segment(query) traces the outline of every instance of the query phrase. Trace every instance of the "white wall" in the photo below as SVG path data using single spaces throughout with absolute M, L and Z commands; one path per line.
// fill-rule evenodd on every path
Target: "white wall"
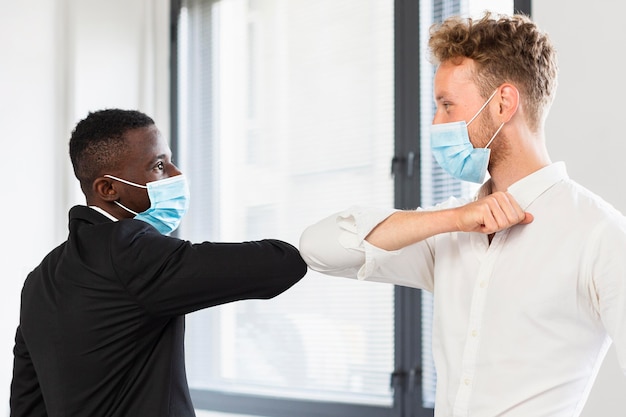
M 153 116 L 164 133 L 169 132 L 168 107 L 168 0 L 33 0 L 28 1 L 0 0 L 0 134 L 4 159 L 4 189 L 0 217 L 3 221 L 4 244 L 0 256 L 3 275 L 0 285 L 3 300 L 0 330 L 0 404 L 8 404 L 8 388 L 11 376 L 13 336 L 18 319 L 19 293 L 24 278 L 46 252 L 65 238 L 68 207 L 82 199 L 72 178 L 67 152 L 67 142 L 72 126 L 89 111 L 107 107 L 137 108 Z M 626 116 L 621 98 L 626 96 L 626 79 L 620 72 L 619 62 L 626 39 L 626 26 L 622 22 L 626 6 L 610 0 L 598 0 L 584 10 L 585 1 L 571 2 L 533 2 L 533 18 L 552 35 L 560 54 L 561 75 L 559 92 L 548 123 L 547 140 L 553 159 L 567 161 L 570 174 L 574 179 L 593 190 L 626 213 L 626 195 L 620 186 L 626 178 L 620 151 L 626 150 L 626 138 L 618 123 Z M 626 409 L 626 379 L 618 370 L 614 354 L 611 350 L 583 415 L 588 417 L 620 415 L 618 411 Z
M 624 102 L 626 95 L 626 79 L 621 62 L 626 40 L 626 26 L 623 21 L 626 14 L 626 3 L 609 0 L 598 0 L 591 2 L 577 1 L 566 2 L 546 1 L 532 1 L 532 18 L 551 35 L 559 53 L 560 79 L 557 96 L 547 123 L 547 143 L 553 159 L 566 161 L 570 177 L 589 188 L 626 213 L 625 171 L 626 163 L 620 152 L 626 152 L 626 134 L 621 128 L 621 123 L 626 117 Z M 624 415 L 626 408 L 626 378 L 619 369 L 615 352 L 611 349 L 603 365 L 584 412 L 585 417 L 611 417 Z
M 8 409 L 8 384 L 10 380 L 12 357 L 11 351 L 19 304 L 19 291 L 26 271 L 58 241 L 53 234 L 53 219 L 56 214 L 54 178 L 60 154 L 56 146 L 57 119 L 53 111 L 56 104 L 54 57 L 54 8 L 52 2 L 36 1 L 38 7 L 26 7 L 20 2 L 2 0 L 0 18 L 0 134 L 4 164 L 3 178 L 6 187 L 0 208 L 4 241 L 0 255 L 2 270 L 0 288 L 3 298 L 0 330 L 0 410 Z
M 62 193 L 59 181 L 63 176 L 59 174 L 61 154 L 60 150 L 59 125 L 57 81 L 55 3 L 44 0 L 38 0 L 26 3 L 7 0 L 0 0 L 0 134 L 4 164 L 3 179 L 6 186 L 0 209 L 4 241 L 0 255 L 0 264 L 3 272 L 0 284 L 0 292 L 3 296 L 0 330 L 0 410 L 8 409 L 8 386 L 10 381 L 12 365 L 12 344 L 18 317 L 19 293 L 25 275 L 55 243 L 59 243 L 62 237 L 55 233 L 57 224 L 64 221 L 59 212 L 57 196 Z
M 137 108 L 151 115 L 165 134 L 169 133 L 169 52 L 169 0 L 163 0 L 0 0 L 0 134 L 3 157 L 3 181 L 5 185 L 0 210 L 4 239 L 0 259 L 3 274 L 0 283 L 2 321 L 0 325 L 0 415 L 8 414 L 8 397 L 12 368 L 12 346 L 18 318 L 20 288 L 26 275 L 52 247 L 63 241 L 67 232 L 67 211 L 72 204 L 85 202 L 72 173 L 68 153 L 69 136 L 76 121 L 92 111 L 107 107 Z

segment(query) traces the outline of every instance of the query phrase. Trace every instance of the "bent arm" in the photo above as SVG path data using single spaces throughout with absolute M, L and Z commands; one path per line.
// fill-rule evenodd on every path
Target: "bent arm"
M 395 210 L 377 210 L 354 207 L 342 212 L 334 214 L 310 226 L 303 232 L 300 241 L 300 253 L 311 269 L 328 275 L 372 281 L 425 289 L 432 291 L 433 261 L 431 246 L 421 243 L 396 251 L 389 251 L 376 247 L 365 240 L 366 236 L 378 225 L 391 215 Z
M 389 251 L 398 250 L 436 235 L 449 232 L 477 232 L 487 234 L 492 234 L 518 224 L 528 224 L 534 219 L 529 213 L 525 213 L 509 193 L 503 192 L 497 192 L 465 205 L 448 209 L 433 211 L 399 211 L 390 216 L 374 228 L 365 239 L 373 245 Z
M 366 261 L 366 252 L 365 237 L 375 227 L 392 213 L 392 209 L 377 210 L 358 207 L 353 207 L 344 211 L 333 214 L 306 228 L 302 233 L 299 244 L 300 254 L 311 269 L 329 275 L 352 278 L 356 278 Z
M 307 267 L 296 248 L 287 242 L 271 239 L 243 242 L 205 242 L 194 244 L 190 242 L 162 235 L 151 228 L 129 222 L 125 228 L 120 228 L 111 245 L 114 279 L 122 283 L 125 289 L 146 310 L 155 315 L 164 316 L 175 316 L 222 304 L 245 299 L 267 299 L 277 296 L 298 282 L 307 273 Z
M 427 289 L 432 289 L 434 249 L 429 242 L 429 238 L 443 233 L 455 231 L 493 233 L 516 224 L 524 224 L 532 221 L 532 216 L 521 209 L 509 194 L 497 193 L 474 202 L 452 208 L 439 207 L 433 210 L 402 211 L 390 210 L 376 211 L 353 208 L 330 216 L 308 227 L 300 237 L 300 253 L 311 269 L 330 275 L 376 281 Z M 456 200 L 452 199 L 445 207 L 453 206 Z

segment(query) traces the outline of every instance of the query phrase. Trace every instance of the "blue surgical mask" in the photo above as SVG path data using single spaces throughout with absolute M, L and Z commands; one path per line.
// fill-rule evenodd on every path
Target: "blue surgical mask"
M 474 148 L 469 139 L 468 127 L 482 111 L 496 94 L 497 89 L 488 99 L 468 123 L 462 121 L 431 125 L 430 137 L 431 149 L 435 158 L 440 166 L 447 172 L 454 177 L 461 180 L 479 183 L 483 183 L 487 170 L 491 150 L 487 149 L 504 125 L 503 122 L 484 148 Z
M 179 175 L 160 180 L 149 182 L 145 185 L 138 184 L 110 175 L 103 175 L 106 177 L 137 187 L 147 189 L 148 195 L 151 205 L 145 212 L 138 213 L 126 207 L 117 201 L 114 201 L 118 206 L 135 215 L 135 219 L 141 220 L 152 225 L 161 233 L 166 235 L 177 229 L 189 206 L 189 189 L 187 181 L 184 175 Z

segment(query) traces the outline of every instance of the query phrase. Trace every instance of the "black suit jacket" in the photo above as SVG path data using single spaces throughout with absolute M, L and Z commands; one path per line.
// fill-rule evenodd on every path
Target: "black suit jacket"
M 69 416 L 185 417 L 194 415 L 184 370 L 184 315 L 193 311 L 242 299 L 274 297 L 296 283 L 306 272 L 306 267 L 296 248 L 284 242 L 273 240 L 238 243 L 205 243 L 196 244 L 162 235 L 147 223 L 132 219 L 114 222 L 96 211 L 84 206 L 76 206 L 69 211 L 69 239 L 49 253 L 38 267 L 27 276 L 22 292 L 20 319 L 14 350 L 14 367 L 10 403 L 12 417 Z

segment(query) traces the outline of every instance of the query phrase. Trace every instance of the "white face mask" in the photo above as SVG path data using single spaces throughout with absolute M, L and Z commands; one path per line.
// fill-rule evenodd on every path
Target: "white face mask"
M 137 187 L 147 189 L 149 198 L 151 205 L 145 212 L 138 213 L 126 207 L 117 201 L 113 202 L 119 206 L 134 215 L 136 219 L 141 220 L 152 225 L 162 234 L 168 234 L 177 229 L 189 206 L 189 188 L 185 175 L 179 175 L 141 185 L 110 175 L 103 176 Z
M 457 179 L 478 183 L 483 183 L 487 170 L 491 150 L 487 149 L 505 124 L 503 122 L 484 148 L 474 148 L 469 139 L 468 127 L 484 109 L 496 94 L 496 89 L 492 94 L 467 124 L 463 121 L 452 122 L 432 125 L 430 135 L 431 149 L 436 160 L 444 170 Z

